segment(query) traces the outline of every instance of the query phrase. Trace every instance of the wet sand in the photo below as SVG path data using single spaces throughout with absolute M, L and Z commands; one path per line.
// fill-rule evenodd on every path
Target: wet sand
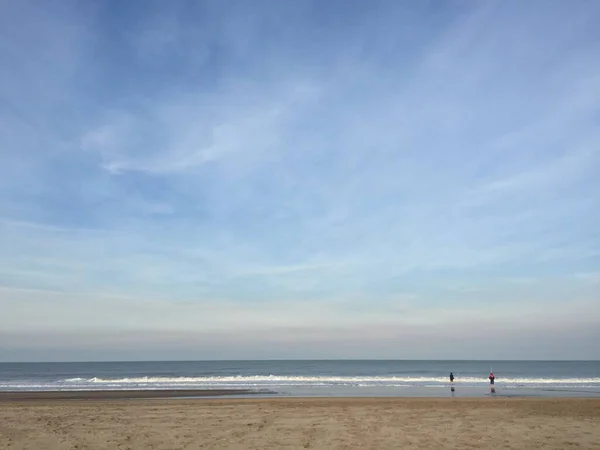
M 535 399 L 489 398 L 479 399 L 349 398 L 205 399 L 92 400 L 53 400 L 3 401 L 0 405 L 0 449 L 43 449 L 47 450 L 70 449 L 279 449 L 283 448 L 344 449 L 562 449 L 570 448 L 589 449 L 600 448 L 600 399 Z
M 4 392 L 0 391 L 0 403 L 8 401 L 31 401 L 54 400 L 110 400 L 166 398 L 182 398 L 205 397 L 236 395 L 249 395 L 256 394 L 256 391 L 227 389 L 216 390 L 118 390 L 112 391 L 109 390 L 97 391 L 22 391 Z

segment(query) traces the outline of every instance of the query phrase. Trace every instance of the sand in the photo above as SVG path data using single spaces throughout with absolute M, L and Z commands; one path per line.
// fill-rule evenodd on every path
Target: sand
M 150 449 L 292 449 L 470 449 L 600 449 L 600 399 L 525 399 L 503 398 L 468 399 L 426 399 L 392 398 L 360 399 L 238 399 L 234 398 L 204 399 L 97 400 L 50 400 L 0 401 L 0 449 Z

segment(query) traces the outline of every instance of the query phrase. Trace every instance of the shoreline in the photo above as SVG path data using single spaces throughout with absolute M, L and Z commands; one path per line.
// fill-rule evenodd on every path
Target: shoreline
M 0 403 L 7 402 L 33 401 L 74 400 L 135 400 L 154 399 L 197 398 L 231 396 L 242 395 L 247 396 L 265 394 L 265 392 L 260 392 L 248 390 L 234 389 L 221 389 L 183 390 L 179 389 L 177 390 L 92 390 L 70 391 L 0 391 Z
M 353 395 L 349 393 L 342 395 L 288 395 L 275 391 L 243 389 L 179 389 L 145 390 L 98 390 L 58 391 L 0 391 L 0 404 L 7 403 L 36 403 L 51 404 L 55 402 L 68 401 L 73 402 L 102 401 L 113 402 L 117 401 L 126 403 L 130 401 L 159 400 L 171 402 L 181 400 L 185 401 L 197 399 L 221 401 L 228 401 L 287 402 L 298 402 L 311 403 L 357 401 L 370 401 L 383 403 L 424 402 L 453 402 L 534 401 L 594 401 L 600 403 L 600 396 L 596 395 L 585 396 L 577 395 L 565 395 L 557 396 L 516 394 L 508 395 L 500 393 L 492 395 L 488 393 L 473 395 L 456 396 L 452 395 L 424 395 L 423 393 L 414 395 Z
M 373 389 L 366 391 L 344 388 L 320 392 L 309 389 L 280 390 L 229 388 L 213 388 L 191 389 L 123 389 L 39 390 L 35 391 L 15 390 L 0 390 L 0 404 L 8 402 L 73 401 L 102 401 L 158 399 L 201 399 L 227 397 L 241 399 L 245 398 L 258 399 L 375 399 L 383 400 L 388 399 L 392 400 L 411 399 L 439 400 L 480 399 L 492 398 L 501 399 L 534 399 L 538 398 L 557 399 L 600 399 L 600 390 L 548 389 L 499 389 L 492 393 L 486 389 L 463 388 L 453 389 L 404 388 L 393 391 L 385 389 Z

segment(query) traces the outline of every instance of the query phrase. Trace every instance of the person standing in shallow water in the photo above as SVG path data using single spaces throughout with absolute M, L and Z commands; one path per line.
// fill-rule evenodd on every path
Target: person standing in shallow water
M 449 378 L 451 383 L 453 383 L 454 379 L 454 376 L 452 372 L 451 371 Z
M 494 385 L 495 383 L 495 376 L 493 372 L 491 372 L 488 378 L 489 378 L 490 382 L 490 385 Z

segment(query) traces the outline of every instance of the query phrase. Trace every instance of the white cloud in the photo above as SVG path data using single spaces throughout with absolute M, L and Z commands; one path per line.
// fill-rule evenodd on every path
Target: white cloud
M 294 80 L 278 81 L 274 87 L 263 84 L 251 84 L 240 81 L 218 93 L 189 93 L 157 103 L 151 102 L 143 105 L 140 110 L 109 113 L 105 124 L 85 133 L 80 142 L 85 151 L 99 153 L 104 169 L 115 174 L 128 171 L 137 171 L 155 174 L 166 174 L 192 170 L 198 166 L 228 157 L 238 158 L 249 161 L 277 146 L 281 146 L 287 120 L 315 98 L 316 89 L 307 80 Z

